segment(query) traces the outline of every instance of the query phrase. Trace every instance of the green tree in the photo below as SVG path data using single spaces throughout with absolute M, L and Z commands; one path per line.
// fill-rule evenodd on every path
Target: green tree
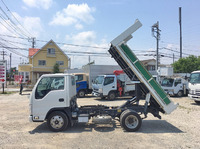
M 60 72 L 59 68 L 59 64 L 57 63 L 56 62 L 53 68 L 53 73 L 59 73 Z
M 191 72 L 196 70 L 200 70 L 200 57 L 197 57 L 193 55 L 190 56 L 185 58 L 182 58 L 177 61 L 173 64 L 172 65 L 174 69 L 174 72 L 177 73 L 191 73 Z

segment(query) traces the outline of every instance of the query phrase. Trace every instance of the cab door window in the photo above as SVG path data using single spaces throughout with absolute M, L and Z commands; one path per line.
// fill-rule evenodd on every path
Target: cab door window
M 114 77 L 106 77 L 104 81 L 104 85 L 106 85 L 110 84 L 114 82 Z
M 175 86 L 178 86 L 176 85 L 181 84 L 181 79 L 177 79 L 176 81 L 175 79 Z
M 51 91 L 54 90 L 64 90 L 64 77 L 45 77 L 41 79 L 37 86 L 35 94 L 35 98 L 37 99 L 41 99 L 47 94 Z

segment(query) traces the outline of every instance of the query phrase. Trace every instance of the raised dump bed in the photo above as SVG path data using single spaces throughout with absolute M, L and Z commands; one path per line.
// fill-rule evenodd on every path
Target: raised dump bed
M 170 114 L 173 110 L 175 110 L 178 105 L 179 104 L 174 104 L 169 98 L 168 96 L 161 87 L 153 78 L 152 76 L 146 69 L 126 43 L 126 42 L 132 38 L 132 33 L 142 26 L 142 24 L 138 21 L 140 20 L 136 20 L 135 24 L 134 24 L 121 34 L 112 41 L 111 44 L 109 51 L 112 56 L 121 67 L 131 80 L 135 80 L 135 75 L 140 81 L 142 83 L 146 86 L 150 93 L 166 114 Z

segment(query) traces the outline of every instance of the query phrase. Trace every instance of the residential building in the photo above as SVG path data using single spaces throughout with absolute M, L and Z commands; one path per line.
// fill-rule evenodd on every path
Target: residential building
M 60 48 L 53 40 L 51 40 L 47 43 L 40 49 L 29 48 L 29 64 L 22 64 L 18 66 L 19 71 L 19 75 L 23 75 L 24 76 L 24 80 L 22 81 L 26 82 L 28 79 L 33 84 L 35 84 L 39 77 L 43 74 L 53 73 L 53 68 L 56 63 L 58 63 L 60 72 L 63 73 L 65 69 L 69 69 L 70 67 L 70 59 Z

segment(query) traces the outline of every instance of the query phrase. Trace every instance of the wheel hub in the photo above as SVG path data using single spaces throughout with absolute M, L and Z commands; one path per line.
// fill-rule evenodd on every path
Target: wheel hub
M 125 125 L 129 128 L 131 129 L 136 128 L 139 122 L 138 121 L 137 117 L 133 115 L 129 115 L 126 119 L 125 121 Z
M 60 116 L 53 116 L 50 121 L 51 126 L 55 129 L 59 129 L 64 125 L 64 121 L 62 117 Z

